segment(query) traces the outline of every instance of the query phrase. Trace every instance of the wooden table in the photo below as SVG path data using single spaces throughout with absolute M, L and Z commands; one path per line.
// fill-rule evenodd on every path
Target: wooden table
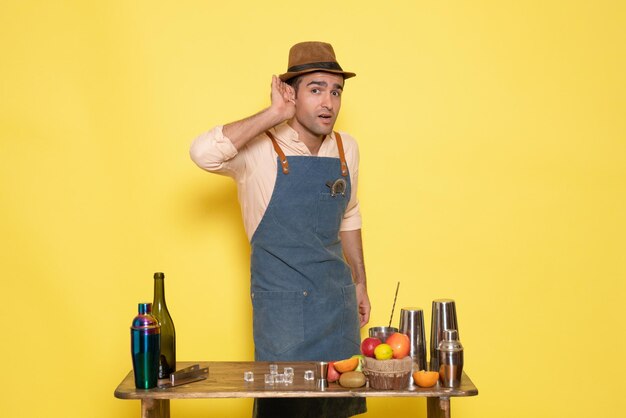
M 293 384 L 286 385 L 282 384 L 268 385 L 264 384 L 264 374 L 269 373 L 269 362 L 177 362 L 177 370 L 196 364 L 209 368 L 209 377 L 204 380 L 170 388 L 136 389 L 132 371 L 127 375 L 114 392 L 116 398 L 141 400 L 141 418 L 170 418 L 169 399 L 226 398 L 267 398 L 282 397 L 286 398 L 311 397 L 427 397 L 427 418 L 450 418 L 450 397 L 476 396 L 479 391 L 464 372 L 460 388 L 441 388 L 438 383 L 434 388 L 421 388 L 413 386 L 404 390 L 377 390 L 365 387 L 356 389 L 346 389 L 333 382 L 324 390 L 318 390 L 314 381 L 304 381 L 304 370 L 315 370 L 315 362 L 278 362 L 279 372 L 288 366 L 293 367 L 295 372 Z M 245 382 L 243 376 L 245 371 L 252 371 L 254 375 L 254 382 Z

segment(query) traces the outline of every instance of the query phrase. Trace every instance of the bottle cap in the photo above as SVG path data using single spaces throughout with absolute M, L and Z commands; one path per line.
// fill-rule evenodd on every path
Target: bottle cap
M 152 303 L 139 303 L 138 306 L 138 313 L 142 315 L 149 314 L 151 314 L 152 310 Z
M 449 341 L 454 341 L 458 340 L 458 331 L 454 329 L 447 329 L 443 331 L 443 339 Z
M 154 273 L 154 279 L 164 279 L 164 273 L 162 272 L 158 272 Z

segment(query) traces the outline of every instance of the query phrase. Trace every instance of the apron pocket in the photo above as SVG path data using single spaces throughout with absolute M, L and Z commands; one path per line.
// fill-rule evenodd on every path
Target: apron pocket
M 269 354 L 278 355 L 296 346 L 304 341 L 303 307 L 305 292 L 301 291 L 257 291 L 252 293 L 253 315 L 253 328 L 254 340 L 257 351 Z
M 345 339 L 355 344 L 358 350 L 360 346 L 360 328 L 356 295 L 356 288 L 355 283 L 342 288 L 344 306 L 342 326 L 342 334 Z
M 321 192 L 319 198 L 317 210 L 317 216 L 316 231 L 321 238 L 326 239 L 337 239 L 341 223 L 348 201 L 347 196 L 337 195 L 333 196 L 329 193 Z

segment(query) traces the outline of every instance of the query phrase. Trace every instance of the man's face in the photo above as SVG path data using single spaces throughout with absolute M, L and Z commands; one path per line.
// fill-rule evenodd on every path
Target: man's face
M 306 133 L 315 136 L 324 136 L 331 133 L 341 106 L 341 98 L 344 80 L 342 75 L 320 72 L 316 72 L 304 75 L 299 83 L 295 101 L 296 109 L 295 115 L 290 124 L 296 131 Z

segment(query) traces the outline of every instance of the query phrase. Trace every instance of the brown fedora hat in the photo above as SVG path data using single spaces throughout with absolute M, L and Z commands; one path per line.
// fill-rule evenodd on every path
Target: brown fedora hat
M 328 43 L 312 41 L 314 42 L 301 42 L 291 47 L 289 54 L 288 68 L 287 72 L 278 76 L 282 81 L 286 81 L 299 75 L 307 73 L 320 71 L 338 74 L 342 74 L 345 79 L 355 77 L 355 73 L 344 71 L 338 63 L 332 46 Z

